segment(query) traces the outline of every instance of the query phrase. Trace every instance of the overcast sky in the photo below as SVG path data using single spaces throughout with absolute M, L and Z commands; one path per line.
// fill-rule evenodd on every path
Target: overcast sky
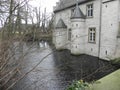
M 60 1 L 58 0 L 32 0 L 30 3 L 32 6 L 37 7 L 41 6 L 43 11 L 46 6 L 47 13 L 48 11 L 49 13 L 53 11 L 53 6 L 55 6 L 57 1 Z
M 40 5 L 43 12 L 44 8 L 46 8 L 47 12 L 48 13 L 52 13 L 53 11 L 53 6 L 57 5 L 56 4 L 56 2 L 60 1 L 58 0 L 32 0 L 28 3 L 34 7 L 39 7 Z M 0 28 L 1 26 L 1 21 L 0 23 Z

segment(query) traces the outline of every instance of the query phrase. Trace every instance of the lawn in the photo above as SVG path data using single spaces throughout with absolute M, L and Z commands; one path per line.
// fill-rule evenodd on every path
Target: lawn
M 101 82 L 99 83 L 98 83 L 91 85 L 91 89 L 89 90 L 120 90 L 120 69 L 107 76 L 97 81 Z

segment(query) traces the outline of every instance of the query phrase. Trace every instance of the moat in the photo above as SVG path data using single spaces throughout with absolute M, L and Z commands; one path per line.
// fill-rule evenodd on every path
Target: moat
M 34 45 L 30 51 L 30 53 L 29 54 L 25 56 L 24 60 L 22 63 L 20 70 L 22 74 L 27 72 L 37 65 L 39 63 L 40 63 L 35 69 L 18 82 L 11 90 L 65 90 L 74 80 L 78 80 L 82 79 L 85 81 L 89 82 L 97 80 L 114 71 L 117 69 L 116 67 L 111 65 L 109 62 L 102 60 L 98 59 L 100 58 L 90 56 L 88 55 L 81 55 L 77 56 L 71 55 L 69 50 L 63 50 L 59 51 L 55 49 L 53 44 L 50 42 L 43 40 L 45 41 L 35 42 L 34 41 Z M 24 43 L 24 47 L 21 48 L 28 48 L 30 47 L 32 43 L 28 42 L 29 43 Z M 21 50 L 20 48 L 19 50 Z M 20 76 L 19 74 L 18 76 Z

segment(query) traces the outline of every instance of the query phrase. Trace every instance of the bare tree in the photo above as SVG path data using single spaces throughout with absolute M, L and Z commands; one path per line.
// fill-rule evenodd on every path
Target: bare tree
M 3 37 L 1 42 L 0 40 L 0 58 L 1 56 L 0 61 L 0 89 L 6 85 L 9 81 L 11 81 L 14 75 L 19 72 L 19 69 L 17 69 L 21 66 L 19 64 L 19 67 L 16 61 L 20 61 L 23 60 L 24 56 L 28 53 L 29 50 L 25 52 L 27 53 L 20 52 L 19 54 L 19 57 L 16 58 L 16 49 L 21 48 L 20 50 L 23 50 L 23 45 L 24 35 L 19 36 L 21 37 L 17 40 L 19 42 L 16 46 L 13 35 L 17 35 L 14 33 L 18 30 L 21 35 L 22 26 L 22 21 L 23 15 L 21 15 L 25 12 L 23 12 L 23 8 L 26 6 L 26 2 L 28 2 L 28 0 L 19 0 L 21 1 L 13 0 L 0 0 L 0 17 L 4 17 L 4 19 L 0 19 L 2 23 L 2 28 L 3 32 L 2 33 Z M 8 66 L 12 66 L 11 68 Z
M 32 44 L 31 47 L 23 53 L 23 42 L 25 37 L 28 32 L 25 31 L 29 30 L 33 36 L 33 38 L 37 38 L 36 37 L 41 35 L 44 33 L 40 34 L 42 30 L 45 32 L 52 29 L 52 26 L 53 18 L 51 18 L 48 14 L 47 16 L 46 8 L 42 14 L 41 9 L 42 8 L 35 8 L 31 7 L 28 3 L 29 0 L 0 0 L 0 20 L 2 24 L 3 34 L 2 32 L 3 37 L 1 42 L 0 40 L 0 89 L 7 85 L 8 85 L 8 87 L 17 82 L 19 80 L 13 80 L 13 76 L 16 74 L 21 74 L 19 69 L 21 66 L 22 61 L 25 56 L 29 53 L 30 53 L 29 51 L 33 46 Z M 21 51 L 19 54 L 17 58 L 16 57 L 16 49 L 18 49 L 19 47 Z M 19 32 L 19 38 L 16 38 L 17 35 L 16 32 Z M 24 34 L 22 34 L 22 32 L 26 32 Z M 36 18 L 36 21 L 33 20 Z M 18 42 L 16 45 L 16 41 Z M 26 74 L 22 76 L 24 77 Z M 21 22 L 24 21 L 25 23 Z M 17 63 L 18 61 L 19 63 L 19 64 Z M 8 83 L 11 82 L 11 84 Z M 19 78 L 20 79 L 23 77 Z

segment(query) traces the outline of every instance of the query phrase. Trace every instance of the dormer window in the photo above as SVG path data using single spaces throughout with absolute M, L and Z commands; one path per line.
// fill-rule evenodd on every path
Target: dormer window
M 93 4 L 89 4 L 88 6 L 87 4 L 87 17 L 93 17 Z

